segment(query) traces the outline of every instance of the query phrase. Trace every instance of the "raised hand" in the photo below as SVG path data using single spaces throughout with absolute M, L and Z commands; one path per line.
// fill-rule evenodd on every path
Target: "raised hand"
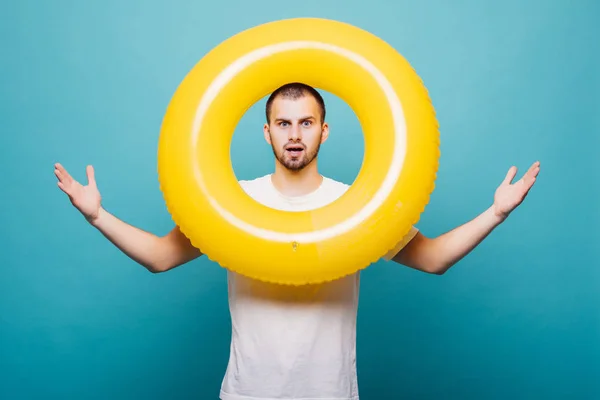
M 522 203 L 525 198 L 534 184 L 539 173 L 540 169 L 540 162 L 535 162 L 524 175 L 521 179 L 514 183 L 512 182 L 517 173 L 517 168 L 514 166 L 510 168 L 504 180 L 495 192 L 493 208 L 495 213 L 498 217 L 505 218 L 518 206 Z
M 96 184 L 94 170 L 92 166 L 88 165 L 86 170 L 88 181 L 88 185 L 84 186 L 74 179 L 71 176 L 61 164 L 56 163 L 54 172 L 58 179 L 58 187 L 67 194 L 71 202 L 83 215 L 89 222 L 93 222 L 98 217 L 101 207 L 101 196 Z

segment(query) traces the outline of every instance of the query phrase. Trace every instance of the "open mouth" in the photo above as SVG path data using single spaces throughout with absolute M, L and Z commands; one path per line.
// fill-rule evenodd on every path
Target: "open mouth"
M 296 157 L 300 156 L 300 155 L 304 149 L 302 146 L 289 146 L 285 149 L 288 154 L 293 157 Z

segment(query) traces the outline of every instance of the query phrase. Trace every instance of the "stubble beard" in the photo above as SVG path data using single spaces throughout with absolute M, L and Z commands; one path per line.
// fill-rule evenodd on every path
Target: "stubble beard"
M 295 159 L 288 156 L 285 149 L 281 149 L 281 153 L 277 152 L 273 145 L 272 146 L 273 153 L 277 160 L 287 169 L 291 171 L 296 172 L 300 171 L 313 162 L 317 156 L 319 152 L 320 148 L 320 139 L 317 146 L 313 151 L 309 153 L 307 147 L 302 143 L 304 149 L 304 153 L 303 157 Z

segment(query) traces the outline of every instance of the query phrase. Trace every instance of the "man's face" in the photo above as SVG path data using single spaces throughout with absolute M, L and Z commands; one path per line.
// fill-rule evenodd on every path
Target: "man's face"
M 321 122 L 321 113 L 317 101 L 309 94 L 295 100 L 279 97 L 274 100 L 271 107 L 270 124 L 265 124 L 264 129 L 265 140 L 272 146 L 275 157 L 283 166 L 292 171 L 299 171 L 311 163 L 317 156 L 321 144 L 328 138 L 328 125 Z

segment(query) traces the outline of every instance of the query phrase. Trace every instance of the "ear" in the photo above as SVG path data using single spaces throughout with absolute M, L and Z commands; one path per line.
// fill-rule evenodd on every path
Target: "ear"
M 323 144 L 327 139 L 329 135 L 329 127 L 327 123 L 325 122 L 324 124 L 323 122 L 322 129 L 321 144 Z
M 264 137 L 267 143 L 271 145 L 272 144 L 271 141 L 269 125 L 268 123 L 265 123 L 263 127 L 263 131 Z

